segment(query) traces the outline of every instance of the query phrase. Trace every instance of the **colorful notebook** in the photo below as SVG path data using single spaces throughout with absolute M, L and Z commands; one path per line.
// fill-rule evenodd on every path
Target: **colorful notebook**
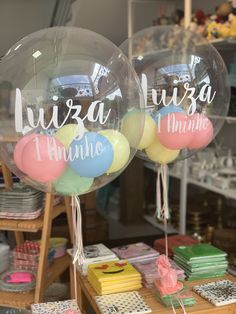
M 221 306 L 229 304 L 236 303 L 236 284 L 233 282 L 229 280 L 220 280 L 220 281 L 199 285 L 193 287 L 193 290 L 201 296 L 216 306 Z
M 204 260 L 208 258 L 220 258 L 220 257 L 224 258 L 227 254 L 223 251 L 209 244 L 205 243 L 199 243 L 201 244 L 197 244 L 189 246 L 184 246 L 174 247 L 173 250 L 174 250 L 174 254 L 188 261 L 199 261 Z
M 145 302 L 138 292 L 125 292 L 127 293 L 109 294 L 111 295 L 100 296 L 96 296 L 95 299 L 98 306 L 101 312 L 101 313 L 106 314 L 115 314 L 113 313 L 122 314 L 139 314 L 148 313 L 152 312 L 148 305 Z
M 138 242 L 138 243 L 131 244 L 113 248 L 112 251 L 121 259 L 126 259 L 130 261 L 130 262 L 134 262 L 145 258 L 146 259 L 154 258 L 155 257 L 159 256 L 159 252 L 158 252 L 151 247 L 146 244 L 142 242 Z
M 125 260 L 121 261 L 114 261 L 95 264 L 92 264 L 88 266 L 88 278 L 91 275 L 99 282 L 111 281 L 129 278 L 129 279 L 137 277 L 140 278 L 141 276 L 139 272 L 128 262 L 128 261 Z

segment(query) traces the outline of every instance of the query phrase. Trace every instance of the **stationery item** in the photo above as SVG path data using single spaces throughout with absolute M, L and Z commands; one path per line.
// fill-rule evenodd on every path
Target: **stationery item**
M 201 296 L 216 306 L 221 306 L 229 304 L 236 303 L 236 284 L 233 282 L 229 280 L 219 280 L 221 281 L 212 282 L 200 285 L 193 286 L 193 290 Z
M 105 261 L 115 261 L 119 260 L 119 259 L 114 252 L 113 252 L 103 244 L 99 243 L 100 244 L 89 245 L 84 247 L 84 257 L 85 255 L 84 263 L 81 265 L 76 265 L 79 270 L 83 275 L 87 275 L 87 273 L 88 265 L 98 263 Z M 72 257 L 73 255 L 73 249 L 68 250 L 68 252 Z
M 138 242 L 138 243 L 131 244 L 113 248 L 112 251 L 121 259 L 126 259 L 131 263 L 133 263 L 141 260 L 145 260 L 152 259 L 155 257 L 159 256 L 159 252 L 158 252 L 148 245 L 142 242 Z
M 176 235 L 172 236 L 169 236 L 168 239 L 168 256 L 171 257 L 173 256 L 173 247 L 178 246 L 186 246 L 199 243 L 197 242 L 199 241 L 189 236 L 181 235 Z M 162 254 L 165 254 L 165 240 L 163 237 L 162 239 L 158 239 L 154 241 L 154 248 Z
M 25 271 L 10 271 L 8 272 L 4 272 L 0 277 L 0 289 L 4 291 L 15 292 L 23 292 L 32 290 L 35 288 L 36 280 L 35 274 L 33 272 Z
M 225 275 L 228 263 L 226 258 L 227 254 L 221 250 L 209 244 L 203 243 L 190 246 L 182 246 L 173 248 L 175 254 L 174 256 L 174 260 L 184 271 L 186 275 L 188 280 L 195 280 L 207 278 L 220 277 Z
M 67 301 L 51 302 L 35 304 L 31 305 L 32 314 L 80 314 L 81 312 L 77 304 L 76 300 L 65 300 Z
M 122 260 L 118 261 L 115 261 L 92 264 L 88 266 L 88 279 L 90 283 L 99 295 L 108 294 L 119 292 L 135 290 L 141 288 L 141 276 L 139 272 L 126 260 Z
M 136 292 L 130 292 L 113 294 L 101 296 L 95 296 L 95 300 L 102 314 L 111 314 L 115 313 L 119 314 L 141 314 L 148 313 L 152 312 L 150 308 L 145 302 L 144 300 L 139 293 L 135 291 Z
M 199 261 L 208 259 L 213 258 L 213 259 L 218 258 L 223 258 L 227 256 L 227 254 L 223 251 L 209 244 L 205 243 L 199 243 L 199 244 L 188 246 L 184 246 L 174 247 L 174 251 L 175 255 L 177 255 L 183 258 L 188 261 Z

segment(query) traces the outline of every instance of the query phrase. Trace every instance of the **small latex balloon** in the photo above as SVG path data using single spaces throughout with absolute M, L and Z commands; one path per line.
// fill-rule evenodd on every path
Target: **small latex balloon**
M 128 59 L 112 42 L 97 33 L 84 29 L 73 27 L 53 27 L 43 29 L 28 35 L 13 45 L 1 59 L 0 70 L 0 160 L 17 176 L 27 184 L 45 192 L 64 194 L 61 183 L 53 184 L 59 179 L 64 182 L 68 177 L 67 171 L 63 176 L 65 168 L 71 167 L 74 172 L 75 190 L 81 194 L 87 193 L 97 189 L 114 180 L 129 163 L 134 156 L 141 138 L 144 122 L 144 102 L 141 84 Z M 111 168 L 112 172 L 108 176 L 107 172 L 112 164 L 114 155 L 113 147 L 109 140 L 98 133 L 101 129 L 111 129 L 121 133 L 122 121 L 128 113 L 134 111 L 141 113 L 136 116 L 131 149 L 126 151 L 121 163 L 115 162 L 117 171 Z M 34 144 L 30 140 L 23 151 L 24 142 L 27 134 L 41 134 L 56 140 L 55 145 L 45 145 L 40 142 L 38 154 L 42 155 L 42 160 L 35 159 Z M 99 151 L 99 147 L 94 147 L 95 137 L 88 136 L 89 142 L 84 141 L 84 137 L 88 130 L 101 139 L 104 151 Z M 72 155 L 71 147 L 75 147 L 80 141 L 81 146 L 78 155 L 82 152 L 82 158 Z M 45 149 L 55 155 L 58 148 L 64 147 L 58 150 L 58 161 L 45 155 Z M 78 190 L 78 177 L 80 177 L 81 187 Z M 70 191 L 69 182 L 66 194 Z M 87 188 L 93 178 L 94 182 Z
M 61 142 L 66 148 L 68 150 L 70 143 L 82 133 L 81 130 L 81 129 L 78 124 L 66 124 L 68 125 L 64 125 L 62 128 L 58 129 L 54 136 L 55 136 L 55 138 Z M 85 131 L 83 127 L 83 132 Z
M 188 115 L 181 113 L 175 112 L 177 113 L 172 113 L 167 115 L 163 118 L 160 121 L 160 123 L 157 129 L 157 136 L 159 140 L 162 145 L 169 149 L 180 149 L 187 148 L 190 142 L 192 141 L 193 133 L 189 127 L 189 119 Z
M 93 183 L 94 179 L 92 178 L 81 177 L 74 172 L 70 167 L 67 167 L 65 171 L 59 179 L 53 183 L 56 192 L 63 195 L 80 195 L 86 193 L 91 187 Z
M 148 158 L 152 161 L 156 163 L 163 164 L 167 164 L 172 162 L 178 157 L 180 150 L 171 150 L 165 147 L 159 142 L 158 138 L 157 137 L 149 147 L 147 147 L 145 151 Z
M 22 153 L 22 162 L 23 168 L 25 172 L 30 178 L 35 180 L 41 183 L 49 183 L 55 180 L 62 175 L 66 167 L 66 163 L 63 157 L 63 152 L 65 152 L 65 147 L 58 141 L 54 138 L 50 137 L 46 135 L 38 135 L 29 141 L 25 146 Z
M 113 162 L 114 158 L 114 153 L 112 143 L 104 136 L 95 132 L 88 132 L 84 134 L 83 139 L 77 140 L 78 139 L 73 140 L 69 148 L 69 155 L 72 156 L 69 162 L 70 166 L 76 173 L 82 177 L 86 177 L 93 178 L 98 177 L 106 173 L 109 168 Z
M 144 149 L 150 145 L 153 141 L 155 139 L 156 133 L 156 124 L 155 122 L 149 114 L 146 114 L 145 117 L 144 128 L 142 137 L 138 146 L 139 151 L 140 150 Z
M 205 115 L 201 114 L 194 114 L 193 117 L 189 118 L 192 123 L 193 136 L 191 141 L 188 145 L 188 148 L 193 149 L 198 149 L 206 147 L 212 140 L 214 131 L 212 123 Z
M 37 136 L 37 134 L 29 134 L 31 135 L 26 135 L 21 138 L 17 143 L 14 150 L 13 157 L 16 165 L 21 171 L 25 173 L 25 171 L 23 167 L 22 158 L 22 153 L 25 146 L 29 141 Z
M 109 130 L 103 130 L 98 133 L 105 137 L 106 137 L 112 145 L 114 154 L 114 157 L 111 165 L 107 171 L 105 172 L 108 174 L 119 171 L 123 168 L 128 161 L 129 160 L 130 152 L 130 148 L 129 143 L 125 136 L 119 132 L 115 130 L 107 129 Z
M 144 124 L 146 121 L 145 116 L 146 118 L 146 115 L 143 111 L 134 109 L 134 110 L 129 111 L 123 118 L 121 122 L 121 133 L 125 136 L 129 143 L 132 148 L 134 148 L 138 146 L 143 139 L 144 134 L 142 133 L 144 132 L 143 128 Z M 144 121 L 142 128 L 140 128 L 140 122 L 139 124 L 140 119 Z M 140 134 L 138 142 L 137 141 L 137 134 Z M 155 131 L 154 133 L 154 138 L 155 136 Z M 142 140 L 141 138 L 142 135 Z
M 179 112 L 180 113 L 184 113 L 184 110 L 180 107 L 172 105 L 170 105 L 166 107 L 162 107 L 160 110 L 153 112 L 153 118 L 157 124 L 159 123 L 161 118 L 165 117 L 165 116 L 170 114 L 173 113 Z

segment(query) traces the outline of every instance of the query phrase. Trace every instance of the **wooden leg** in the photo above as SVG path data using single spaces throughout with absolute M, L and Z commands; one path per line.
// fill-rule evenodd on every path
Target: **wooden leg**
M 42 232 L 40 249 L 40 253 L 38 269 L 37 276 L 35 292 L 35 303 L 39 303 L 42 301 L 44 293 L 45 281 L 47 275 L 47 271 L 46 271 L 48 255 L 49 240 L 51 232 L 52 222 L 53 197 L 53 195 L 47 192 L 46 197 L 45 206 L 44 219 Z
M 1 164 L 3 174 L 4 182 L 6 188 L 10 188 L 12 186 L 13 182 L 12 176 L 10 170 L 6 167 L 4 163 L 0 162 Z
M 71 243 L 73 244 L 73 225 L 72 214 L 71 201 L 71 197 L 64 197 L 64 199 L 66 210 L 67 218 L 69 229 Z
M 23 232 L 17 231 L 15 231 L 14 234 L 15 234 L 16 244 L 19 245 L 23 243 L 24 243 L 24 236 Z

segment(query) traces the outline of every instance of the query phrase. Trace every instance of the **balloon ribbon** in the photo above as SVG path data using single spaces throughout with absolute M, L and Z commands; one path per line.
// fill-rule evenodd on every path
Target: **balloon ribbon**
M 167 260 L 168 258 L 168 240 L 167 223 L 170 216 L 168 198 L 168 166 L 164 164 L 159 166 L 158 165 L 157 172 L 156 193 L 156 207 L 155 218 L 156 216 L 158 220 L 164 221 L 165 246 L 165 252 Z M 182 308 L 184 314 L 186 314 L 186 313 L 183 302 L 180 299 L 176 298 L 179 303 L 181 308 Z M 174 314 L 176 313 L 173 303 L 171 302 L 172 310 Z
M 73 231 L 73 237 L 74 235 L 73 244 L 73 251 L 74 259 L 73 257 L 74 273 L 74 281 L 75 293 L 77 304 L 78 302 L 78 295 L 76 269 L 76 265 L 77 263 L 80 267 L 84 262 L 83 239 L 82 234 L 82 224 L 81 211 L 80 200 L 78 196 L 72 196 L 72 211 Z

